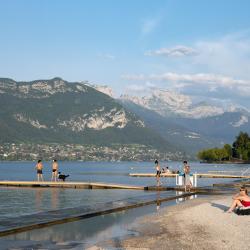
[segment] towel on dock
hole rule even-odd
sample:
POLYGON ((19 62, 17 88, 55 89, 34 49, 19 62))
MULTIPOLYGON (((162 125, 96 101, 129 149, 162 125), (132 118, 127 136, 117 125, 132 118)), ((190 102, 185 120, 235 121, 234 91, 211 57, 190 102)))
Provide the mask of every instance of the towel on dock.
POLYGON ((238 215, 250 215, 250 207, 243 207, 236 209, 235 213, 238 215))

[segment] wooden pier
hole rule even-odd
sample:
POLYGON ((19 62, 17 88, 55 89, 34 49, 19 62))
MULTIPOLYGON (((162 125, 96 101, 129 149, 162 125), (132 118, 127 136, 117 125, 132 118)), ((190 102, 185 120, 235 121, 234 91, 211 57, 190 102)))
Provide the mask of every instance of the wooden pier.
POLYGON ((141 186, 137 186, 122 184, 103 183, 89 182, 54 182, 48 181, 50 182, 45 182, 39 181, 41 182, 35 181, 0 181, 0 186, 15 187, 44 187, 51 188, 49 187, 56 188, 64 188, 85 189, 120 189, 141 190, 145 190, 145 187, 141 186))
MULTIPOLYGON (((196 174, 197 178, 228 178, 245 179, 250 179, 250 176, 234 175, 217 174, 205 173, 196 173, 195 172, 194 177, 196 174)), ((157 175, 154 173, 130 173, 129 176, 134 177, 154 177, 157 175)), ((173 174, 163 173, 162 172, 161 177, 170 177, 175 178, 180 174, 173 174)))
MULTIPOLYGON (((84 189, 120 189, 150 191, 184 191, 184 187, 182 186, 137 186, 121 184, 104 183, 88 182, 48 182, 28 181, 0 181, 0 188, 1 186, 10 187, 15 187, 42 188, 61 188, 84 189)), ((205 194, 204 193, 210 194, 211 193, 220 193, 219 186, 221 186, 219 184, 217 189, 212 187, 192 187, 191 190, 193 192, 205 194)), ((217 186, 215 183, 213 187, 217 186)), ((221 184, 222 187, 224 185, 222 184, 221 184)))

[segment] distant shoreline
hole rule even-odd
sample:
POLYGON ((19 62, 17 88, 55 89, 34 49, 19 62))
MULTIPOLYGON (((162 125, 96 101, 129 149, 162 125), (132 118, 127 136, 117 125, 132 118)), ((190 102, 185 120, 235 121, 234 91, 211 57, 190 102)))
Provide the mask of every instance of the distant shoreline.
POLYGON ((200 161, 201 164, 205 163, 206 164, 250 164, 250 161, 246 161, 239 160, 235 161, 200 161))

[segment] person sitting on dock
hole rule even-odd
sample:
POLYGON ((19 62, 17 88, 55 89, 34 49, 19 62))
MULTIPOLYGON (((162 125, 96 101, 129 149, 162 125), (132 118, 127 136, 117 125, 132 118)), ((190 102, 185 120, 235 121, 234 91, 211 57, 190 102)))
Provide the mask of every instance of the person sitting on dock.
POLYGON ((168 166, 167 166, 165 170, 165 173, 170 174, 171 172, 168 166))
POLYGON ((184 165, 183 169, 184 173, 184 184, 185 192, 188 192, 186 191, 190 192, 192 185, 190 177, 190 167, 187 162, 188 161, 184 161, 183 163, 184 165))
POLYGON ((159 186, 163 183, 160 182, 161 168, 159 163, 158 160, 155 160, 156 175, 157 185, 158 186, 159 186))
POLYGON ((248 195, 247 189, 245 187, 241 187, 240 190, 240 192, 234 196, 232 197, 233 201, 231 207, 226 211, 229 213, 233 212, 235 208, 249 208, 250 210, 250 197, 248 195))
POLYGON ((178 170, 172 170, 171 173, 174 174, 179 174, 181 172, 178 170))
POLYGON ((37 180, 39 181, 41 181, 39 180, 44 181, 43 176, 43 171, 42 173, 43 167, 43 165, 41 160, 38 160, 38 161, 35 168, 36 168, 37 172, 37 180))

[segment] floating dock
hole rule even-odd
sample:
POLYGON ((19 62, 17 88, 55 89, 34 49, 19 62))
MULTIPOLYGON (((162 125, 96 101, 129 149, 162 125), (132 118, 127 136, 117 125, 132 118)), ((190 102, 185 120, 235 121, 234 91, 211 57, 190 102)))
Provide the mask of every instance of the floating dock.
POLYGON ((120 189, 141 190, 145 190, 145 187, 141 186, 137 186, 121 184, 104 183, 88 182, 54 182, 48 181, 50 182, 45 182, 39 181, 41 182, 35 181, 0 181, 0 186, 7 186, 7 187, 11 186, 16 187, 47 187, 60 188, 89 189, 120 189))
MULTIPOLYGON (((124 189, 131 190, 154 191, 183 191, 185 190, 183 186, 182 185, 176 186, 138 186, 119 184, 106 183, 84 182, 48 182, 28 181, 0 181, 0 186, 11 187, 15 187, 42 188, 61 188, 84 189, 124 189)), ((192 192, 203 193, 219 193, 220 191, 219 189, 215 189, 211 187, 195 187, 194 185, 191 189, 192 192)), ((216 186, 215 183, 214 186, 216 186)), ((220 186, 219 184, 218 187, 220 186)))
MULTIPOLYGON (((197 178, 227 178, 250 179, 250 176, 234 175, 217 174, 205 173, 194 173, 193 175, 195 176, 196 174, 197 178)), ((154 177, 157 175, 154 173, 130 173, 129 176, 134 177, 154 177)), ((172 177, 176 178, 179 174, 171 174, 163 173, 162 172, 161 177, 172 177)))
POLYGON ((234 183, 236 182, 232 183, 217 183, 213 184, 213 187, 229 187, 240 188, 241 186, 250 187, 250 181, 242 181, 244 182, 234 183))

